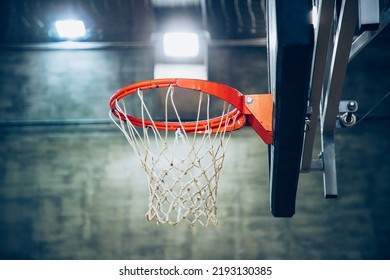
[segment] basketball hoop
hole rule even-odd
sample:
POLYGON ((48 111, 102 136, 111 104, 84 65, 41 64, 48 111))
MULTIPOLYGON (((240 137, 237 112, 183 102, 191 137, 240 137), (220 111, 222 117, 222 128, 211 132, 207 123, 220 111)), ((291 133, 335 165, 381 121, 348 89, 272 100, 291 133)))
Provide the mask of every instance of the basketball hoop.
POLYGON ((252 125, 266 143, 272 142, 272 98, 269 94, 261 95, 244 95, 229 86, 213 82, 200 80, 171 78, 152 80, 132 84, 117 91, 110 99, 111 118, 124 135, 140 161, 147 175, 149 191, 149 209, 146 215, 147 221, 155 221, 159 224, 175 225, 182 221, 186 221, 192 225, 198 222, 204 226, 218 223, 216 202, 219 176, 223 166, 225 154, 232 131, 240 129, 245 125, 252 125), (181 94, 196 95, 198 105, 193 118, 185 121, 180 106, 177 102, 180 89, 187 91, 181 94), (150 96, 146 92, 154 91, 158 94, 163 94, 162 103, 158 109, 163 108, 160 116, 154 114, 151 108, 153 103, 148 103, 150 96), (137 101, 124 100, 130 96, 135 97, 137 101), (216 100, 223 103, 218 105, 216 100), (259 112, 253 115, 252 111, 259 112))

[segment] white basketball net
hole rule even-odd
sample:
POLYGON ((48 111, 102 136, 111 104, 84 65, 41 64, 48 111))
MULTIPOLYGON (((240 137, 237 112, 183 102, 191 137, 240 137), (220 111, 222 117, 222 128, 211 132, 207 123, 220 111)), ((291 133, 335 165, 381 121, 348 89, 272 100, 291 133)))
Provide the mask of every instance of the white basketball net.
MULTIPOLYGON (((129 120, 123 121, 110 114, 112 120, 124 134, 127 140, 139 159, 147 175, 149 191, 149 209, 146 215, 147 221, 155 221, 159 224, 165 224, 175 225, 184 220, 192 225, 198 222, 205 227, 211 224, 218 224, 216 203, 217 195, 218 181, 224 161, 224 156, 231 134, 232 133, 225 128, 215 133, 208 132, 204 133, 186 133, 174 101, 174 87, 170 86, 167 91, 165 98, 165 121, 168 122, 168 104, 172 106, 180 126, 176 131, 158 130, 152 125, 141 128, 134 126, 129 120)), ((141 102, 141 110, 142 120, 148 119, 155 123, 144 101, 144 92, 138 88, 137 94, 141 102)), ((198 122, 199 121, 202 99, 206 97, 207 109, 207 120, 209 120, 210 95, 199 92, 198 122)), ((117 102, 117 110, 127 115, 125 103, 122 99, 117 102)), ((231 106, 226 101, 221 116, 229 111, 231 106)), ((224 122, 230 122, 235 120, 225 118, 224 122)))

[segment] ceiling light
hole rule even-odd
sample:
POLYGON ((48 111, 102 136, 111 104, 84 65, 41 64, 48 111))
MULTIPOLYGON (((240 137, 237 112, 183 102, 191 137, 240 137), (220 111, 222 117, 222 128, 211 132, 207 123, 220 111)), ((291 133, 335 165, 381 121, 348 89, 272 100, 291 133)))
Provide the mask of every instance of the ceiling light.
POLYGON ((79 20, 59 20, 55 22, 55 26, 58 34, 61 38, 70 39, 76 39, 84 37, 86 33, 85 27, 83 21, 79 20))
POLYGON ((199 48, 200 50, 199 41, 199 36, 195 33, 165 33, 163 36, 163 48, 165 56, 172 57, 186 58, 195 57, 199 55, 199 48))

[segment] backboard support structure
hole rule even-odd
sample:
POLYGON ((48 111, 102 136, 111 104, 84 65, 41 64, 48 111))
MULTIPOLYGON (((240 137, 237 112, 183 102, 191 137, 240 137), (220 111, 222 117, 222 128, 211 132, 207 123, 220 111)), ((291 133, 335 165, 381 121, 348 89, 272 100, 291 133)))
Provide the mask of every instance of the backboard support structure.
POLYGON ((354 114, 358 108, 356 100, 341 100, 348 62, 390 23, 390 8, 380 12, 379 0, 364 0, 316 1, 306 0, 294 1, 270 0, 267 4, 269 90, 274 96, 273 125, 274 136, 273 143, 269 147, 270 179, 270 206, 272 214, 276 217, 290 217, 294 216, 297 188, 300 174, 319 170, 323 175, 324 198, 334 198, 338 197, 334 137, 336 128, 351 127, 357 122, 354 114), (313 150, 315 139, 318 135, 321 139, 321 150, 317 158, 313 158, 313 150), (361 35, 355 37, 357 23, 361 35), (320 134, 316 133, 318 126, 320 134))

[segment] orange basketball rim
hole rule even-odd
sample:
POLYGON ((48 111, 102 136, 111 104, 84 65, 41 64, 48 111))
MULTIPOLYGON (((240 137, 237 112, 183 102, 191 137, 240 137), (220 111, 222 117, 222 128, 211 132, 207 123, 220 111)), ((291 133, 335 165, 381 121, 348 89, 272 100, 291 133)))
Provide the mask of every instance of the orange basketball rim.
POLYGON ((273 98, 271 94, 255 94, 245 95, 233 88, 223 84, 214 82, 196 79, 171 78, 159 79, 149 80, 131 84, 117 91, 110 99, 110 107, 114 116, 122 120, 130 121, 133 125, 141 127, 152 126, 159 130, 175 130, 184 128, 187 133, 204 133, 207 131, 215 133, 221 130, 232 131, 237 130, 246 125, 252 126, 253 128, 266 144, 272 144, 273 139, 272 122, 273 98), (143 91, 158 88, 167 88, 174 87, 198 91, 212 95, 225 101, 232 105, 235 108, 229 112, 218 117, 207 120, 202 120, 183 122, 155 121, 142 119, 126 114, 118 108, 117 102, 127 96, 135 93, 139 90, 143 91))

